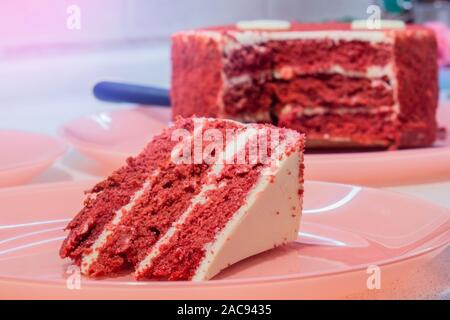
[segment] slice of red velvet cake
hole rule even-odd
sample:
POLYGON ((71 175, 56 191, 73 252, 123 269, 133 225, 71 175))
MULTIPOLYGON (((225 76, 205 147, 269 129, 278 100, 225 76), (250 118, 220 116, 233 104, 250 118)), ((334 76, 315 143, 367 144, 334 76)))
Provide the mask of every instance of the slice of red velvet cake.
POLYGON ((60 253, 62 258, 70 257, 80 267, 83 274, 93 277, 110 276, 133 270, 136 279, 181 280, 200 280, 209 279, 226 267, 247 257, 297 239, 302 206, 303 184, 303 160, 304 136, 296 131, 259 124, 245 125, 234 121, 204 118, 180 119, 160 135, 155 137, 138 156, 128 159, 127 164, 99 183, 89 192, 83 208, 67 227, 70 233, 61 246, 60 253))
POLYGON ((345 146, 373 146, 389 148, 429 146, 434 142, 436 130, 435 114, 437 105, 438 91, 437 83, 436 40, 433 31, 420 26, 409 25, 402 29, 356 30, 349 24, 304 24, 292 23, 260 25, 248 23, 239 25, 180 32, 172 36, 172 81, 171 98, 174 116, 180 115, 185 117, 193 115, 226 118, 247 122, 271 122, 277 125, 294 129, 307 134, 308 146, 316 147, 345 146))

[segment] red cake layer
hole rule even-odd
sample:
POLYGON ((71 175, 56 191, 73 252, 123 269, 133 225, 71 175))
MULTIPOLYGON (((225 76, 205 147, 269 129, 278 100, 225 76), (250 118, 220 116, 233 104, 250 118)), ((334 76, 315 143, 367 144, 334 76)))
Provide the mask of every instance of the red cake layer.
POLYGON ((321 39, 319 40, 302 40, 270 41, 253 46, 247 46, 241 49, 231 51, 226 57, 227 61, 224 65, 224 71, 227 77, 231 77, 240 75, 244 73, 254 73, 263 70, 275 70, 287 66, 299 68, 303 71, 308 73, 325 69, 329 69, 337 65, 349 71, 356 71, 365 72, 369 66, 384 66, 389 63, 392 57, 392 44, 378 44, 354 40, 350 41, 341 40, 336 42, 330 39, 321 39))
POLYGON ((359 145, 364 146, 369 146, 388 147, 395 143, 399 138, 399 130, 395 122, 391 120, 392 114, 389 112, 382 112, 375 114, 355 113, 357 114, 328 114, 313 116, 298 117, 294 108, 292 112, 280 115, 279 122, 279 126, 292 128, 301 132, 306 132, 307 136, 308 146, 314 146, 322 140, 330 140, 333 142, 344 142, 343 145, 355 146, 359 145))
POLYGON ((370 79, 364 78, 348 77, 337 74, 318 74, 301 76, 294 78, 290 81, 277 81, 269 84, 270 89, 273 91, 280 105, 283 106, 287 104, 296 104, 308 107, 325 107, 333 109, 340 108, 351 108, 366 107, 372 109, 383 106, 392 106, 394 103, 393 92, 390 86, 390 82, 388 78, 378 79, 370 79))
POLYGON ((133 266, 143 259, 153 245, 167 230, 171 225, 187 208, 191 200, 200 190, 201 186, 200 181, 210 167, 206 165, 176 165, 172 164, 162 169, 161 174, 155 178, 149 191, 144 193, 133 208, 123 219, 103 247, 98 259, 90 269, 89 275, 96 277, 116 273, 129 266, 133 266))
POLYGON ((150 267, 139 277, 144 278, 166 280, 190 280, 205 254, 204 244, 211 242, 219 231, 222 229, 231 217, 244 203, 245 198, 251 187, 255 184, 259 174, 258 168, 254 166, 242 165, 238 166, 229 166, 216 183, 224 182, 226 186, 207 192, 208 203, 201 205, 197 205, 187 220, 170 241, 162 246, 159 254, 150 267))
POLYGON ((226 115, 234 116, 238 120, 242 114, 253 114, 257 113, 264 114, 262 120, 270 121, 269 115, 275 102, 276 97, 273 96, 273 90, 270 89, 267 82, 251 79, 251 81, 247 81, 240 84, 237 84, 229 87, 223 91, 223 109, 226 115))
POLYGON ((437 129, 436 116, 437 103, 439 94, 438 83, 437 46, 436 38, 431 30, 423 30, 420 35, 415 35, 409 31, 399 34, 396 38, 396 42, 394 47, 396 66, 396 72, 398 91, 398 100, 400 105, 401 111, 399 115, 399 120, 402 133, 398 144, 401 146, 408 146, 415 147, 431 145, 435 141, 437 129))
MULTIPOLYGON (((105 180, 96 185, 93 189, 88 192, 88 196, 83 208, 74 219, 70 222, 66 228, 70 233, 61 246, 60 253, 61 257, 69 257, 80 263, 81 255, 93 244, 105 227, 113 218, 115 211, 127 204, 130 200, 133 194, 143 185, 144 181, 156 167, 170 160, 170 151, 177 142, 170 139, 172 130, 166 130, 160 135, 155 137, 152 141, 141 154, 134 158, 129 158, 126 165, 113 173, 105 180)), ((187 130, 192 130, 193 125, 191 120, 182 120, 179 125, 187 130)))
MULTIPOLYGON (((120 223, 114 230, 113 234, 103 246, 98 258, 89 271, 89 275, 96 277, 117 273, 129 266, 134 266, 149 253, 152 247, 189 206, 194 196, 199 193, 211 166, 206 163, 195 164, 192 156, 192 164, 178 164, 171 161, 159 167, 160 173, 152 180, 150 189, 143 193, 131 210, 125 214, 120 223)), ((214 128, 226 136, 226 130, 238 130, 237 125, 231 122, 210 121, 204 124, 201 132, 214 128)), ((209 146, 205 140, 202 144, 202 152, 209 146)))
POLYGON ((366 107, 372 109, 379 107, 391 107, 394 103, 394 99, 390 81, 387 77, 379 79, 373 79, 343 76, 339 74, 328 74, 318 73, 310 75, 297 76, 289 80, 267 79, 263 82, 253 79, 227 88, 223 94, 224 108, 227 115, 239 117, 243 110, 247 112, 262 112, 278 114, 288 104, 299 105, 310 108, 351 108, 366 107))

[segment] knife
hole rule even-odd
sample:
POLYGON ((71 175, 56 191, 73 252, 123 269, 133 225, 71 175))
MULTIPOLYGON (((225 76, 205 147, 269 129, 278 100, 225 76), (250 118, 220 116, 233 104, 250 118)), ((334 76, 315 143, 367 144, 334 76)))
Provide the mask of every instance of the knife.
POLYGON ((96 84, 93 89, 93 93, 96 98, 103 101, 122 103, 133 103, 147 105, 171 106, 170 102, 169 89, 151 86, 146 86, 134 84, 104 81, 96 84))

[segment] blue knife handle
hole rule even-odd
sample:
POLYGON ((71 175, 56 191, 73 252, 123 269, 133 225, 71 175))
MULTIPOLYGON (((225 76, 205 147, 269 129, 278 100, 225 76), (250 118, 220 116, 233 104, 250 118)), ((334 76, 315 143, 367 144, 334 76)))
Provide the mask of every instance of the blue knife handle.
POLYGON ((450 90, 450 68, 441 68, 440 71, 439 77, 439 81, 440 89, 449 90, 450 90))
POLYGON ((100 82, 94 86, 93 91, 95 97, 100 100, 104 101, 124 103, 134 103, 148 105, 170 106, 169 89, 146 86, 131 84, 112 82, 104 82, 100 82))

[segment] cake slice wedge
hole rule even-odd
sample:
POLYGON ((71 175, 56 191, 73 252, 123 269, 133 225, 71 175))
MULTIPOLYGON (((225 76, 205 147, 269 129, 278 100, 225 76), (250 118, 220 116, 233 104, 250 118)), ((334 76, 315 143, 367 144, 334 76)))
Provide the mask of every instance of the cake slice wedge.
POLYGON ((104 277, 133 272, 136 279, 175 280, 209 280, 229 265, 253 255, 297 239, 301 214, 303 190, 303 164, 304 136, 296 131, 262 124, 243 124, 230 120, 203 118, 178 118, 174 125, 152 140, 140 154, 128 160, 125 166, 117 170, 109 177, 95 186, 88 194, 83 208, 66 228, 70 232, 60 248, 60 257, 70 258, 80 267, 83 274, 92 277, 104 277))

